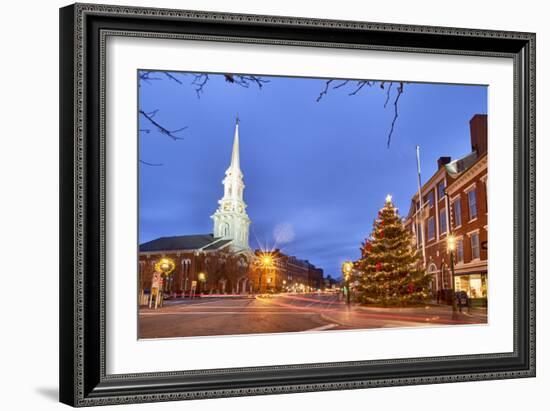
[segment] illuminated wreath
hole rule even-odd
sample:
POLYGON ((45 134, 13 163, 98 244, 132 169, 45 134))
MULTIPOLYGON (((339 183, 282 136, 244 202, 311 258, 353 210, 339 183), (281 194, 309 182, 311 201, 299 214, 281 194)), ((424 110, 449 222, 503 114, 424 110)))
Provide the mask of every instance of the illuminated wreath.
POLYGON ((176 266, 175 261, 170 258, 169 258, 164 257, 155 263, 155 270, 167 276, 171 274, 174 270, 176 266))

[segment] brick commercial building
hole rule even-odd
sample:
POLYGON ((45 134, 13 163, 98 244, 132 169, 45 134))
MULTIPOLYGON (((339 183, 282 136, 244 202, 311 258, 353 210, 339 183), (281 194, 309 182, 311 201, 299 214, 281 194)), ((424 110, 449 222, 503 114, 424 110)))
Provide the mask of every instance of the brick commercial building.
MULTIPOLYGON (((281 253, 277 249, 277 256, 274 260, 271 268, 260 268, 260 273, 263 269, 262 276, 265 287, 261 287, 261 291, 276 291, 303 292, 324 289, 323 270, 317 267, 306 260, 302 260, 294 256, 288 255, 281 253)), ((258 281, 255 277, 252 282, 257 286, 258 281)))
POLYGON ((451 303, 453 280, 455 291, 465 291, 474 304, 486 305, 487 297, 487 135, 487 115, 475 115, 470 121, 470 130, 472 151, 465 156, 454 161, 448 157, 439 157, 437 170, 421 188, 422 202, 417 193, 413 196, 409 213, 405 222, 413 233, 415 246, 422 250, 426 271, 433 276, 432 289, 434 299, 451 303), (452 278, 448 240, 452 236, 455 240, 456 248, 454 252, 455 276, 452 278))

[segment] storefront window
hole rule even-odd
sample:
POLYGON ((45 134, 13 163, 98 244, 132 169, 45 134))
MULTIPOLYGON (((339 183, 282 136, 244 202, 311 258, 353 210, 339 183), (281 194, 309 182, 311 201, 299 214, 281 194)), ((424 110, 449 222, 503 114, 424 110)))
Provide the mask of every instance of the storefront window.
POLYGON ((487 298, 487 279, 486 274, 473 274, 469 275, 455 276, 455 291, 464 291, 467 293, 468 297, 473 299, 480 298, 487 298))

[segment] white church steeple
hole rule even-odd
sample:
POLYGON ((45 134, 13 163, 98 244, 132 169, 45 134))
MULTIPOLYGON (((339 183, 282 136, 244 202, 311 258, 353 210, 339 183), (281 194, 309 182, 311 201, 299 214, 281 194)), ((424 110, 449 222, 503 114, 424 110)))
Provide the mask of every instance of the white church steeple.
POLYGON ((230 166, 228 170, 233 170, 240 173, 241 172, 240 168, 239 137, 239 119, 237 116, 236 121, 234 136, 233 146, 230 166))
POLYGON ((214 220, 214 236, 233 240, 233 246, 238 249, 249 249, 249 230, 250 220, 246 212, 246 204, 244 203, 243 196, 244 187, 243 176, 240 166, 239 131, 239 120, 237 117, 236 121, 230 167, 225 171, 225 177, 222 182, 224 189, 224 196, 218 201, 219 207, 211 218, 214 220))

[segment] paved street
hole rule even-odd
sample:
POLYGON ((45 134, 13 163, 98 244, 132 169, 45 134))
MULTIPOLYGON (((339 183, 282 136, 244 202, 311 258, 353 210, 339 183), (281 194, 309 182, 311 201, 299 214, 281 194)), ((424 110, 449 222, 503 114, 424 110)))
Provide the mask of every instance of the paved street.
POLYGON ((219 335, 332 330, 359 329, 389 327, 409 327, 460 324, 478 324, 487 322, 486 310, 474 310, 470 313, 458 313, 453 320, 451 307, 429 305, 424 307, 404 308, 386 308, 353 306, 350 308, 334 294, 312 294, 285 294, 272 296, 201 298, 203 299, 167 301, 164 307, 156 310, 143 307, 139 309, 139 326, 140 338, 152 338, 219 335))

